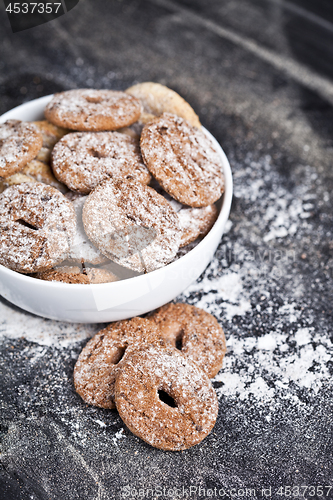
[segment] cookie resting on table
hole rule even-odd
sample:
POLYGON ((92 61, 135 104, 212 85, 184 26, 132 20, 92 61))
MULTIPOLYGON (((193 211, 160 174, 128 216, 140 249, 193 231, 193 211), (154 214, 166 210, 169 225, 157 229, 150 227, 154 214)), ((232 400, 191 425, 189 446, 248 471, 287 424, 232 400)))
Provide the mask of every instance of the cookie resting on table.
POLYGON ((82 217, 85 231, 92 243, 107 257, 118 264, 138 272, 149 272, 165 265, 174 258, 179 248, 181 233, 178 217, 169 203, 153 189, 138 182, 115 179, 106 181, 97 187, 88 197, 84 205, 82 217))
POLYGON ((216 375, 221 368, 226 351, 226 342, 224 332, 214 316, 201 309, 191 305, 182 303, 171 303, 161 307, 148 318, 158 326, 165 341, 170 343, 179 349, 185 355, 196 361, 207 375, 212 378, 216 375))
POLYGON ((210 205, 220 198, 224 190, 224 180, 222 160, 211 141, 202 131, 192 126, 183 119, 169 113, 165 113, 160 117, 155 119, 147 124, 143 129, 140 142, 142 157, 148 169, 161 185, 164 190, 179 202, 192 207, 202 207, 210 205))
POLYGON ((121 369, 117 375, 115 387, 115 398, 116 406, 120 416, 126 425, 134 434, 153 446, 165 450, 184 450, 201 442, 210 432, 215 424, 218 411, 217 397, 209 379, 196 363, 173 347, 160 347, 153 344, 129 353, 124 360, 121 369))
POLYGON ((68 134, 59 141, 55 146, 52 153, 52 168, 57 179, 73 191, 83 194, 87 194, 98 185, 106 179, 116 177, 133 179, 148 185, 152 177, 143 162, 138 141, 125 134, 116 132, 78 132, 68 134))
POLYGON ((85 89, 71 90, 55 94, 50 102, 45 109, 45 116, 48 121, 57 126, 79 131, 100 131, 115 130, 119 128, 128 126, 137 121, 140 116, 142 108, 140 101, 134 97, 121 91, 85 89))
POLYGON ((0 196, 0 264, 22 273, 32 273, 46 270, 63 261, 68 255, 76 224, 76 218, 73 205, 56 188, 38 183, 24 183, 9 187, 0 196))
POLYGON ((0 177, 8 177, 22 170, 25 165, 35 157, 42 146, 42 135, 35 125, 31 123, 18 121, 19 120, 9 120, 0 125, 0 177))
POLYGON ((125 357, 125 352, 130 348, 140 347, 144 344, 151 342, 161 343, 159 332, 157 327, 151 322, 145 319, 136 317, 129 320, 119 321, 111 324, 107 327, 96 334, 86 345, 80 354, 75 366, 74 373, 74 382, 75 388, 78 393, 86 403, 106 409, 115 407, 114 398, 114 386, 117 372, 121 369, 125 357))

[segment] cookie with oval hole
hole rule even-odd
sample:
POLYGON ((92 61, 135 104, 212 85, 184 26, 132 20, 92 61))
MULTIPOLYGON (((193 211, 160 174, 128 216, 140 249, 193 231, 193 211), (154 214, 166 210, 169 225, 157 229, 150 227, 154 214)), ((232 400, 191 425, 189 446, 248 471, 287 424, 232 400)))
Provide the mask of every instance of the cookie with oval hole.
POLYGON ((49 122, 57 126, 79 131, 109 131, 128 126, 137 121, 141 114, 142 107, 140 101, 135 97, 120 91, 87 89, 79 89, 56 93, 45 109, 45 116, 49 122))
POLYGON ((226 351, 226 340, 223 330, 213 315, 201 309, 191 305, 183 303, 171 303, 161 307, 148 318, 158 326, 165 341, 169 342, 180 350, 187 356, 196 361, 210 378, 213 378, 221 368, 226 351))
POLYGON ((151 181, 151 176, 142 159, 138 140, 119 132, 78 132, 68 134, 61 139, 55 146, 52 153, 52 168, 57 179, 73 191, 83 194, 88 194, 106 179, 118 177, 124 179, 132 179, 147 184, 151 181))
POLYGON ((8 187, 0 196, 0 264, 22 273, 31 273, 44 271, 53 267, 67 258, 76 226, 76 219, 73 205, 56 188, 37 182, 19 184, 8 187))
POLYGON ((115 386, 115 403, 120 416, 128 428, 137 436, 154 447, 165 450, 175 451, 187 449, 201 442, 211 431, 215 424, 218 412, 218 403, 216 394, 208 377, 194 361, 172 346, 163 347, 152 344, 132 351, 124 358, 121 369, 117 374, 115 386))
POLYGON ((87 344, 82 351, 75 365, 74 374, 74 382, 75 388, 78 393, 86 403, 103 408, 114 408, 114 389, 116 376, 119 370, 122 366, 122 361, 125 356, 127 349, 140 347, 151 342, 164 345, 156 325, 146 319, 136 317, 129 320, 125 320, 112 323, 107 327, 96 334, 87 344))

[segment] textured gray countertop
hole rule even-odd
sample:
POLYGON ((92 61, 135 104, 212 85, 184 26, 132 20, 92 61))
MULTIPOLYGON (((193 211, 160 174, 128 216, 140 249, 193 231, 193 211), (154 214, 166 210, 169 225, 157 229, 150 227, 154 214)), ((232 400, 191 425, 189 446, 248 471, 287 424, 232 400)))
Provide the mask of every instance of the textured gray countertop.
POLYGON ((116 1, 86 0, 57 21, 12 35, 3 5, 0 9, 0 77, 1 113, 23 102, 58 90, 80 87, 123 89, 137 81, 158 81, 175 89, 193 105, 204 125, 217 138, 229 157, 234 175, 234 201, 226 232, 213 260, 202 276, 179 298, 215 314, 226 332, 228 351, 223 368, 214 381, 220 407, 216 428, 201 444, 185 452, 170 453, 157 450, 131 435, 115 412, 86 406, 73 389, 72 370, 82 346, 101 326, 64 324, 35 317, 0 299, 1 412, 0 417, 0 500, 92 499, 135 498, 173 498, 239 498, 247 496, 286 498, 291 485, 293 498, 333 498, 332 427, 332 251, 332 152, 333 94, 332 71, 333 19, 328 3, 287 3, 265 0, 214 1, 128 0, 116 1))

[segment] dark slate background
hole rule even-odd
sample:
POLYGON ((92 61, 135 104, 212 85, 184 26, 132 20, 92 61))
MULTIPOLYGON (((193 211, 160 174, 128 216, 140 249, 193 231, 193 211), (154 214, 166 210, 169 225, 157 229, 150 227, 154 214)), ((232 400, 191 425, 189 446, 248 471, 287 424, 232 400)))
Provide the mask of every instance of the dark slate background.
MULTIPOLYGON (((214 260, 200 280, 178 299, 205 307, 219 318, 228 339, 228 353, 224 369, 214 382, 221 403, 215 430, 202 444, 180 454, 153 449, 128 432, 116 413, 85 406, 73 390, 72 369, 85 340, 64 345, 38 345, 34 335, 65 331, 66 326, 35 318, 0 299, 1 370, 0 461, 0 500, 103 499, 134 498, 142 487, 147 498, 206 498, 223 487, 220 498, 244 498, 251 487, 259 497, 284 498, 289 491, 278 487, 294 486, 292 498, 333 498, 333 491, 316 487, 333 486, 332 433, 332 285, 333 239, 332 235, 333 13, 331 0, 299 0, 292 2, 273 0, 82 0, 71 12, 47 24, 13 35, 2 4, 0 8, 0 114, 21 103, 63 89, 86 87, 121 89, 140 81, 158 81, 175 89, 196 109, 203 123, 220 142, 231 161, 236 186, 230 223, 214 260), (223 290, 218 283, 228 283, 223 277, 231 277, 235 285, 223 290), (22 323, 22 335, 10 335, 22 323), (177 493, 169 489, 185 487, 177 493), (312 360, 306 365, 307 352, 312 360)), ((91 334, 99 327, 86 327, 91 334)))

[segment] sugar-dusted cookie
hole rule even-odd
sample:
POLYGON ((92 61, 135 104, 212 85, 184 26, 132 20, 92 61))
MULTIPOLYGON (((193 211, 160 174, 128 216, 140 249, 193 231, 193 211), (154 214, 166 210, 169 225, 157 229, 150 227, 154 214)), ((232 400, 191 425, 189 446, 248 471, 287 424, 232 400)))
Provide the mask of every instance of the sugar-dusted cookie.
POLYGON ((42 146, 42 135, 35 125, 31 123, 18 121, 19 120, 9 120, 0 125, 0 177, 8 177, 16 173, 21 171, 26 164, 35 157, 42 146))
POLYGON ((52 165, 53 171, 58 180, 62 182, 72 190, 83 194, 87 194, 98 185, 106 179, 116 177, 133 179, 148 185, 152 177, 143 162, 140 151, 139 142, 125 134, 116 132, 78 132, 68 134, 59 141, 55 146, 52 153, 52 165))
POLYGON ((181 232, 178 217, 169 203, 153 189, 138 182, 118 179, 106 181, 100 185, 88 196, 83 209, 83 222, 85 231, 92 243, 107 257, 118 264, 138 272, 148 272, 163 266, 171 261, 175 256, 178 250, 181 237, 181 232))
POLYGON ((197 115, 192 108, 179 94, 167 87, 158 83, 150 82, 142 82, 127 89, 126 93, 132 95, 140 100, 143 106, 143 112, 140 119, 143 123, 148 123, 154 116, 159 116, 166 112, 174 114, 185 119, 194 127, 201 128, 201 124, 197 115))
POLYGON ((110 90, 78 89, 80 90, 70 90, 55 94, 52 100, 45 108, 45 115, 48 121, 55 125, 73 130, 84 131, 96 131, 113 130, 130 125, 139 119, 142 107, 140 101, 134 97, 123 92, 110 90))
POLYGON ((164 113, 161 117, 156 118, 144 127, 141 136, 141 150, 144 162, 152 174, 158 181, 166 192, 181 203, 194 207, 202 207, 210 205, 219 199, 224 189, 224 182, 223 167, 221 159, 210 139, 200 130, 192 126, 183 119, 169 113, 164 113))
POLYGON ((75 212, 72 204, 56 189, 41 183, 24 183, 8 187, 0 196, 0 264, 18 272, 29 273, 44 271, 63 261, 68 255, 76 224, 75 212))
POLYGON ((213 378, 221 368, 224 356, 226 352, 226 342, 224 332, 215 317, 205 311, 194 306, 182 303, 170 303, 160 308, 149 317, 159 328, 164 339, 179 349, 184 354, 197 362, 209 377, 213 378))
POLYGON ((173 451, 187 449, 201 442, 210 432, 215 424, 218 411, 218 402, 215 392, 209 379, 196 363, 184 355, 174 347, 160 347, 152 344, 129 353, 124 360, 121 369, 117 374, 115 388, 115 398, 116 406, 120 416, 128 428, 137 436, 156 448, 173 451))
POLYGON ((122 361, 126 351, 130 347, 140 347, 144 344, 151 342, 156 342, 160 343, 160 337, 157 327, 151 322, 145 319, 136 317, 129 320, 125 320, 112 323, 107 327, 96 334, 87 344, 83 349, 76 363, 74 371, 74 381, 75 389, 85 402, 103 408, 114 408, 114 389, 115 379, 117 372, 122 365, 122 361))

